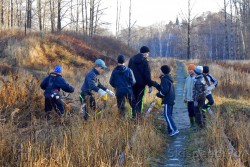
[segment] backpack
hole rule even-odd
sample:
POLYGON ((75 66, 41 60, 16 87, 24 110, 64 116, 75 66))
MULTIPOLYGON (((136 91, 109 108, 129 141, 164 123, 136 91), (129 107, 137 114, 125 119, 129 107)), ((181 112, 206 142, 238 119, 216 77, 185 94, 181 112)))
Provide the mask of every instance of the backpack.
POLYGON ((53 100, 53 97, 55 99, 59 99, 60 97, 59 90, 58 89, 54 89, 53 85, 54 87, 54 82, 56 77, 50 77, 49 79, 49 83, 46 89, 47 89, 50 94, 50 96, 53 100))

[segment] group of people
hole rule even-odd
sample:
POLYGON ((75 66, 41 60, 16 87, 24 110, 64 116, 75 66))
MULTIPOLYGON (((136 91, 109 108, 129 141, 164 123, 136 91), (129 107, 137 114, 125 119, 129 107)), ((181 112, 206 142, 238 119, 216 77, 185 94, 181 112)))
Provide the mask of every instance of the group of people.
POLYGON ((209 67, 207 66, 196 66, 193 64, 189 64, 188 67, 188 71, 189 75, 187 77, 185 81, 184 91, 183 95, 184 101, 187 105, 190 122, 191 127, 195 127, 197 123, 198 128, 203 128, 205 127, 206 119, 206 112, 210 110, 210 108, 214 103, 213 97, 211 92, 218 84, 218 82, 216 78, 212 76, 209 72, 209 67), (208 102, 206 104, 205 102, 207 98, 208 102))
MULTIPOLYGON (((96 110, 96 103, 94 95, 94 92, 98 94, 102 98, 107 96, 116 97, 118 110, 121 116, 125 117, 126 113, 125 108, 125 101, 127 99, 132 109, 132 119, 137 119, 142 117, 143 105, 146 86, 148 86, 148 93, 151 93, 154 86, 159 92, 155 95, 162 99, 162 103, 164 107, 164 116, 167 123, 169 136, 173 136, 179 133, 179 132, 173 120, 172 115, 173 107, 175 103, 175 90, 172 77, 170 73, 171 69, 168 65, 164 65, 159 68, 161 83, 159 84, 151 79, 151 70, 147 59, 150 53, 148 46, 142 46, 139 53, 131 57, 127 67, 125 64, 125 58, 122 54, 117 57, 117 65, 113 70, 109 82, 114 89, 115 93, 100 83, 98 76, 102 74, 107 67, 104 61, 100 59, 97 59, 94 66, 87 74, 81 88, 80 99, 84 119, 87 120, 89 116, 89 113, 96 110)), ((203 120, 204 116, 201 114, 214 103, 211 91, 213 88, 217 86, 217 80, 209 74, 209 68, 206 66, 196 66, 193 64, 188 65, 189 75, 186 79, 184 90, 184 101, 187 103, 191 126, 195 126, 195 121, 201 129, 204 125, 203 120), (205 104, 205 96, 208 100, 209 103, 205 104)), ((45 111, 47 120, 51 120, 51 111, 53 107, 60 117, 64 114, 64 107, 62 99, 61 101, 60 89, 70 93, 74 92, 74 87, 68 84, 62 77, 62 67, 58 65, 55 67, 54 72, 50 73, 42 82, 40 86, 44 90, 45 102, 45 111)))

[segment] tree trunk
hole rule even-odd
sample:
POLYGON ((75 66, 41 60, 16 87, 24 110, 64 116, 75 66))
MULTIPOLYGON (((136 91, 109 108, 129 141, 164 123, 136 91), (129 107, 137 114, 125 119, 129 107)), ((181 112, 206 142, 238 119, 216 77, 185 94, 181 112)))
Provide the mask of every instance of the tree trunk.
POLYGON ((59 31, 60 32, 62 28, 61 27, 61 0, 58 0, 58 13, 57 22, 58 20, 57 25, 57 31, 59 31))
POLYGON ((14 22, 13 13, 14 12, 13 5, 13 0, 11 0, 10 4, 11 6, 11 19, 10 17, 11 23, 11 27, 13 27, 13 20, 14 22))
POLYGON ((27 2, 27 26, 26 24, 27 28, 31 29, 31 16, 32 2, 33 1, 29 0, 27 2))
POLYGON ((37 4, 38 12, 37 10, 38 14, 38 18, 39 26, 39 30, 42 31, 42 20, 41 7, 41 0, 37 0, 37 4))
POLYGON ((54 0, 49 0, 50 4, 50 10, 51 20, 50 18, 51 22, 51 31, 53 34, 55 27, 55 23, 54 18, 55 20, 54 13, 54 0))

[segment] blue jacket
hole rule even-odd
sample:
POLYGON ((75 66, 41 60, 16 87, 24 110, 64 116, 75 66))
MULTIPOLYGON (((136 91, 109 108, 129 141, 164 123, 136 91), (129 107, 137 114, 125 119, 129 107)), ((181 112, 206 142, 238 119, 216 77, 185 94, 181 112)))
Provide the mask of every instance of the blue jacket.
POLYGON ((130 59, 128 66, 133 72, 135 77, 136 83, 135 85, 139 85, 143 87, 147 86, 145 85, 152 86, 153 84, 151 78, 151 72, 150 67, 148 63, 148 60, 143 56, 144 55, 140 53, 136 55, 135 55, 131 58, 130 59))
POLYGON ((52 73, 48 74, 50 75, 48 76, 44 79, 40 85, 40 86, 44 91, 44 96, 48 98, 50 97, 54 90, 60 91, 61 88, 63 91, 71 93, 74 92, 74 87, 68 84, 65 80, 60 74, 52 72, 52 73))
POLYGON ((101 84, 99 81, 99 78, 98 80, 97 75, 99 75, 99 72, 94 68, 92 68, 88 73, 85 78, 85 80, 81 88, 82 93, 85 94, 90 94, 88 95, 92 94, 92 91, 98 92, 99 89, 101 89, 105 91, 108 89, 102 85, 101 84))
POLYGON ((170 74, 166 74, 160 77, 161 79, 161 84, 156 86, 156 87, 159 92, 155 95, 158 95, 156 96, 162 98, 162 102, 163 104, 174 105, 175 103, 175 90, 173 82, 173 79, 171 75, 170 74))
POLYGON ((115 88, 116 92, 117 91, 121 89, 131 88, 132 90, 132 87, 136 82, 134 75, 131 69, 123 65, 119 65, 121 66, 117 66, 113 71, 111 75, 110 80, 109 82, 111 86, 115 88))

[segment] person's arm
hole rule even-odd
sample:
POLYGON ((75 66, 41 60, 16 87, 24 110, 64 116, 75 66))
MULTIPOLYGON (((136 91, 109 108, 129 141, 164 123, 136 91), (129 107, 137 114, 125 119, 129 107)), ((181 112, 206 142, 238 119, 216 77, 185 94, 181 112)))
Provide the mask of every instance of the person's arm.
POLYGON ((144 63, 144 73, 143 73, 146 80, 147 85, 150 87, 153 85, 151 78, 151 72, 149 64, 147 60, 145 60, 144 63))
POLYGON ((42 82, 40 85, 41 89, 45 90, 46 89, 48 85, 48 81, 49 77, 46 77, 42 82))
POLYGON ((109 82, 112 87, 115 88, 115 84, 114 79, 115 81, 114 72, 113 70, 109 81, 109 82))
POLYGON ((130 77, 129 78, 131 85, 135 85, 136 81, 132 70, 130 68, 129 71, 130 77))
POLYGON ((89 89, 94 90, 96 92, 98 92, 99 88, 100 90, 99 86, 96 85, 95 82, 96 77, 94 73, 89 73, 91 74, 87 75, 86 80, 87 78, 87 83, 89 87, 89 89))
POLYGON ((67 83, 64 78, 60 77, 59 81, 59 85, 60 87, 63 91, 71 93, 74 92, 74 87, 67 83))
POLYGON ((186 78, 183 91, 183 99, 185 103, 187 100, 187 79, 189 78, 186 78))
POLYGON ((214 83, 212 84, 216 87, 218 84, 218 80, 210 74, 208 74, 208 77, 210 77, 210 80, 214 83))

